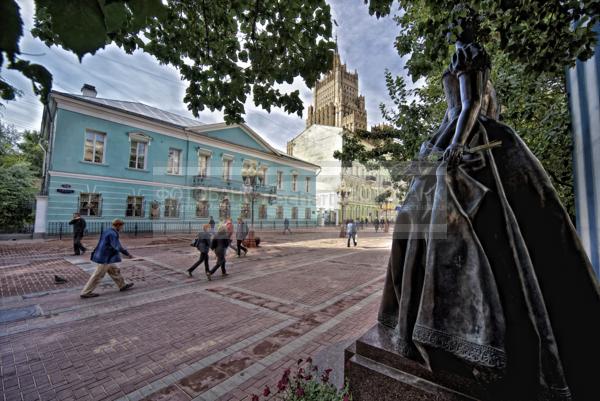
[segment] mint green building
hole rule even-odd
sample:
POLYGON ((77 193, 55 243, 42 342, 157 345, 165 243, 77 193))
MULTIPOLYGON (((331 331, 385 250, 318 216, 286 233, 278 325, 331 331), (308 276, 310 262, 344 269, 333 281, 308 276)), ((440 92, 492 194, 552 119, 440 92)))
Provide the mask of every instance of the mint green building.
POLYGON ((293 226, 311 226, 316 224, 315 200, 317 165, 289 156, 273 147, 247 125, 206 124, 140 103, 99 98, 92 86, 84 85, 81 96, 53 91, 43 114, 42 132, 48 140, 41 195, 37 197, 35 232, 36 237, 70 231, 67 223, 74 212, 79 212, 87 220, 89 232, 97 232, 116 217, 125 219, 127 231, 172 231, 195 230, 212 216, 217 222, 228 217, 235 219, 240 216, 254 222, 256 228, 279 228, 287 217, 293 226))

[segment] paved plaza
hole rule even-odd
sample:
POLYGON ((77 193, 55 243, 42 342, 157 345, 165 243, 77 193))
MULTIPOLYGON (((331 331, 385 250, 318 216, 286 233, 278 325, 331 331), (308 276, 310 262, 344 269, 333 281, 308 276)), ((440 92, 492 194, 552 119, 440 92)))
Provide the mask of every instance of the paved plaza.
MULTIPOLYGON (((320 367, 334 367, 338 383, 341 377, 343 349, 375 323, 391 241, 390 234, 360 232, 359 246, 349 248, 333 229, 284 235, 277 233, 263 233, 261 247, 250 250, 247 257, 239 258, 228 252, 228 277, 222 278, 218 272, 210 283, 200 266, 191 279, 185 271, 198 257, 197 251, 189 246, 193 235, 174 235, 166 237, 129 238, 124 234, 122 242, 135 257, 120 264, 125 280, 135 282, 134 290, 120 293, 107 275, 97 290, 102 296, 92 299, 79 299, 79 292, 94 268, 88 256, 70 256, 70 241, 0 243, 0 333, 1 377, 0 400, 250 400, 252 394, 261 394, 266 384, 274 389, 284 369, 295 364, 298 359, 311 356, 320 367), (67 284, 54 284, 55 273, 67 279, 67 284)), ((87 238, 83 243, 93 248, 95 239, 87 238)))

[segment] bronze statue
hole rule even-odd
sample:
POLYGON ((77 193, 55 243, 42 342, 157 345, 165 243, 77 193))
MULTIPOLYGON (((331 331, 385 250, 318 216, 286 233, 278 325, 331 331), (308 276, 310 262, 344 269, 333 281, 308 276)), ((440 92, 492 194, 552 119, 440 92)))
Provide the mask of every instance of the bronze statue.
POLYGON ((489 400, 599 400, 595 384, 598 369, 589 369, 587 361, 600 361, 600 292, 598 283, 572 223, 541 164, 512 129, 498 121, 498 108, 493 87, 489 81, 490 60, 484 48, 475 41, 472 28, 465 23, 450 65, 443 78, 448 109, 439 130, 422 145, 415 175, 404 203, 399 211, 379 316, 379 322, 395 330, 398 350, 402 355, 421 362, 432 370, 446 369, 490 386, 489 400))

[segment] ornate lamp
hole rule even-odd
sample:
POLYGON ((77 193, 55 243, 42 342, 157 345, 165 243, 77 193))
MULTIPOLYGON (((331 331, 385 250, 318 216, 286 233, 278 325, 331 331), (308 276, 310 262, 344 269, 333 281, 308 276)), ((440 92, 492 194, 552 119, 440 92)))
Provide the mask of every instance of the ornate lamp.
MULTIPOLYGON (((255 201, 260 195, 260 193, 256 191, 257 182, 257 178, 259 178, 259 171, 256 167, 256 162, 246 163, 242 168, 241 173, 243 181, 244 191, 245 194, 251 198, 251 225, 248 233, 248 237, 245 242, 247 247, 256 247, 256 243, 254 233, 254 205, 255 201)), ((263 177, 264 179, 264 172, 263 177)))
POLYGON ((348 199, 351 193, 349 186, 348 188, 343 180, 338 187, 336 191, 339 197, 339 200, 341 212, 341 224, 340 237, 345 237, 346 234, 345 229, 345 207, 348 203, 348 199))

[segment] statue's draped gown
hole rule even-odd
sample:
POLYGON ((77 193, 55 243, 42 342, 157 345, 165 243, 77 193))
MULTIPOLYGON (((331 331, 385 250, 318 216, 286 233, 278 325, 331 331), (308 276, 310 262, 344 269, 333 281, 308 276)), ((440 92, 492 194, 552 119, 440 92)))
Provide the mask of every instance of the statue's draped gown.
POLYGON ((396 221, 393 243, 379 316, 379 322, 396 330, 398 350, 405 356, 423 363, 432 369, 450 369, 485 383, 491 387, 490 399, 531 401, 540 400, 600 400, 600 391, 594 387, 600 376, 600 292, 597 280, 571 221, 541 164, 512 129, 498 121, 489 82, 485 87, 480 115, 467 141, 467 151, 457 168, 448 168, 445 162, 438 161, 453 136, 461 103, 458 77, 465 72, 482 71, 486 83, 490 68, 489 57, 479 45, 472 44, 458 50, 442 80, 449 107, 441 127, 421 148, 418 162, 411 166, 414 176, 396 221), (501 140, 500 146, 484 148, 489 144, 501 140))

